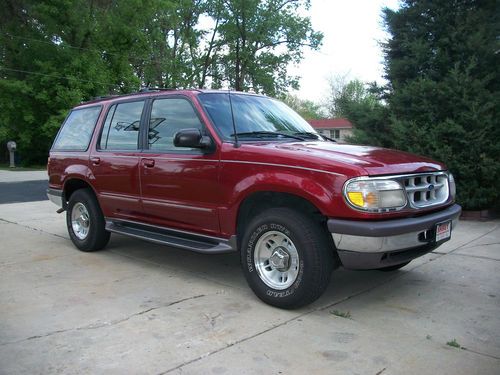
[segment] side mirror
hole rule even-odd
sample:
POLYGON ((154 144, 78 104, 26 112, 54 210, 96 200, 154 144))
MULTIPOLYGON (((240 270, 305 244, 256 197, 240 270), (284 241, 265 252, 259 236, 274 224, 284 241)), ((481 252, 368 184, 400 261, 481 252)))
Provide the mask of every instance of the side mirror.
POLYGON ((177 147, 198 148, 210 151, 213 147, 213 143, 212 139, 208 136, 202 136, 200 129, 185 129, 176 133, 174 137, 174 146, 177 147))

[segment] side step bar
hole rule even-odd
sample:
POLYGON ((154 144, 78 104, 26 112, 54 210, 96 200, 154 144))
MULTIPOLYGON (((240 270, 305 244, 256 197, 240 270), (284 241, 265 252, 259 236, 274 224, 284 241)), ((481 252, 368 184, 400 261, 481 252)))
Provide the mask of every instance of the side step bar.
POLYGON ((106 230, 110 232, 121 234, 137 238, 156 243, 197 252, 202 253, 216 254, 234 252, 236 251, 236 236, 232 236, 229 240, 182 231, 151 225, 124 220, 106 218, 106 230))

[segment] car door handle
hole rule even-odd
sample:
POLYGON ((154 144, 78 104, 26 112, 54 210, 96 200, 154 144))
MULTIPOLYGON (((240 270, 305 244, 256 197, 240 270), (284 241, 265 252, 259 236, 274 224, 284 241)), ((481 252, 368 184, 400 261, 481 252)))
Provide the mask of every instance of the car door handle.
POLYGON ((155 163, 156 162, 152 159, 142 159, 142 163, 145 167, 150 168, 154 167, 155 163))
POLYGON ((98 157, 91 157, 90 159, 93 165, 97 165, 96 166, 100 164, 100 158, 98 157))

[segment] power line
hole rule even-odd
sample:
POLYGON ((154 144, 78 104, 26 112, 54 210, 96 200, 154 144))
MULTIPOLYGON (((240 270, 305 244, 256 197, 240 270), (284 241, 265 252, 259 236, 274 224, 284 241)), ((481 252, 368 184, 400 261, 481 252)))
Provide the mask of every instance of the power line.
POLYGON ((84 82, 95 83, 104 85, 108 85, 117 86, 117 84, 113 84, 108 82, 103 82, 88 80, 71 77, 62 76, 58 75, 52 75, 41 73, 30 71, 10 68, 0 67, 1 70, 5 70, 10 71, 24 73, 28 74, 44 76, 48 77, 55 78, 70 80, 74 80, 84 82))
MULTIPOLYGON (((24 40, 34 41, 35 42, 47 44, 54 46, 60 46, 60 45, 57 44, 49 41, 32 38, 13 35, 9 33, 3 33, 4 36, 7 36, 13 38, 24 40)), ((65 43, 61 45, 65 47, 73 49, 88 51, 92 52, 96 52, 100 54, 105 53, 110 55, 121 56, 123 55, 119 55, 121 54, 104 51, 99 50, 73 46, 69 44, 65 43)))

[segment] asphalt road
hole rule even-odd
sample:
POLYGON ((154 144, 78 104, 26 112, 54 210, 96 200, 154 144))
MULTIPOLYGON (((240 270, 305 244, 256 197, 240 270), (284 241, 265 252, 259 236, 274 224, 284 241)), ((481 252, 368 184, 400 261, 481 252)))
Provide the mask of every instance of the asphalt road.
POLYGON ((47 180, 36 180, 32 181, 8 182, 0 182, 0 204, 11 203, 30 202, 47 200, 46 191, 48 184, 47 180))

